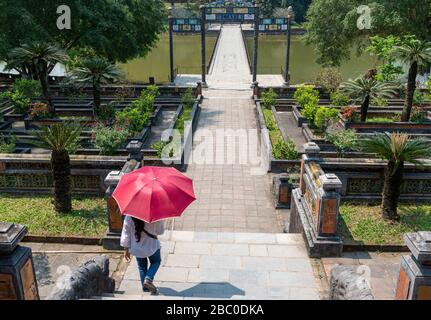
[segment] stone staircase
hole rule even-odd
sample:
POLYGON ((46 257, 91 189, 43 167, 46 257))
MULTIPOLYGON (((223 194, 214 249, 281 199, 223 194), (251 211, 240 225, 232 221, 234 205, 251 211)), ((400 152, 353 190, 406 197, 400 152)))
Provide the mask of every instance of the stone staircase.
POLYGON ((135 260, 132 260, 127 269, 116 293, 92 298, 98 300, 146 300, 233 299, 269 299, 300 300, 319 299, 320 284, 314 273, 311 262, 307 255, 302 236, 298 234, 242 233, 174 231, 165 233, 162 239, 162 265, 156 277, 155 282, 160 291, 160 296, 153 296, 142 292, 135 260))

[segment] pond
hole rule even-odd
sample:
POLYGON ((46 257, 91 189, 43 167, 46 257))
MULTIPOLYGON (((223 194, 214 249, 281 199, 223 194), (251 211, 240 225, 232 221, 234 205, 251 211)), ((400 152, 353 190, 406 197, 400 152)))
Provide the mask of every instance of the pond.
MULTIPOLYGON (((293 36, 291 46, 290 71, 292 84, 299 84, 313 81, 321 68, 316 62, 316 56, 313 47, 306 45, 302 40, 300 36, 293 36)), ((285 70, 286 48, 286 36, 280 35, 259 35, 258 74, 281 74, 282 67, 285 70)), ((365 54, 359 57, 353 52, 350 60, 343 63, 340 68, 340 72, 345 80, 356 77, 363 74, 368 70, 376 65, 377 61, 375 57, 365 54)), ((253 61, 253 37, 247 37, 247 45, 250 61, 253 61)))
MULTIPOLYGON (((126 75, 127 80, 137 82, 148 82, 149 77, 154 76, 156 83, 164 83, 169 82, 170 65, 169 58, 169 38, 168 34, 162 34, 156 47, 144 58, 139 58, 132 60, 126 64, 120 65, 126 75)), ((174 34, 174 66, 179 74, 201 74, 201 39, 200 35, 178 35, 174 34)), ((208 64, 216 42, 216 36, 206 36, 206 58, 208 64)))
MULTIPOLYGON (((148 82, 149 76, 154 76, 157 83, 165 83, 169 81, 169 39, 167 34, 162 35, 158 44, 145 58, 137 58, 121 66, 125 73, 128 80, 138 82, 148 82)), ((292 84, 296 84, 313 81, 321 68, 315 61, 316 57, 312 47, 304 44, 299 36, 292 37, 291 58, 291 76, 292 84)), ((258 74, 281 74, 281 70, 285 68, 286 37, 281 35, 268 35, 259 37, 259 47, 258 74)), ((174 65, 178 72, 184 74, 200 74, 201 70, 200 43, 200 35, 174 35, 174 65)), ((344 78, 354 78, 359 75, 365 73, 369 68, 374 66, 376 62, 375 58, 368 55, 358 57, 352 53, 352 58, 341 66, 340 70, 344 78)), ((211 55, 215 45, 216 36, 207 36, 207 46, 206 55, 208 64, 211 55)), ((250 61, 252 61, 253 37, 247 37, 247 46, 249 50, 250 61)))

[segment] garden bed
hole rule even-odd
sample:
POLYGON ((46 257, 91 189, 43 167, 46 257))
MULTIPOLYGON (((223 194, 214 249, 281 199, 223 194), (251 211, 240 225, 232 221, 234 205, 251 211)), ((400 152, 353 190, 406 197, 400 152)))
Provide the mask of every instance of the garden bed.
POLYGON ((30 194, 31 195, 0 195, 0 221, 10 222, 20 224, 27 226, 30 236, 48 236, 71 237, 92 237, 101 238, 106 230, 107 226, 106 207, 106 200, 102 197, 87 198, 83 197, 79 198, 75 197, 72 202, 73 208, 73 212, 66 214, 57 214, 54 210, 51 196, 46 196, 30 194))
POLYGON ((431 204, 417 205, 400 205, 399 212, 401 219, 399 222, 388 222, 382 219, 380 205, 362 205, 342 204, 340 208, 339 233, 343 240, 344 244, 348 246, 361 245, 374 246, 374 245, 397 246, 403 246, 404 242, 403 237, 406 232, 431 231, 431 204))

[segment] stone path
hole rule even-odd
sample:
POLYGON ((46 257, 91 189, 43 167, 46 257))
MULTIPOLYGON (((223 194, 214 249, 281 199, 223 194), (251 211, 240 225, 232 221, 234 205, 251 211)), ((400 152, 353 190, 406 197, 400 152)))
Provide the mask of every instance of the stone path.
POLYGON ((151 133, 144 146, 144 148, 149 148, 155 143, 160 141, 162 136, 163 132, 168 129, 174 118, 176 113, 176 110, 168 110, 167 108, 163 108, 161 112, 162 113, 156 124, 156 125, 151 127, 151 133))
MULTIPOLYGON (((239 142, 228 143, 226 138, 226 146, 214 143, 212 163, 196 164, 190 164, 186 174, 193 179, 198 200, 188 208, 182 218, 176 220, 174 230, 205 231, 248 232, 282 232, 285 218, 284 213, 274 209, 273 198, 271 191, 271 177, 267 175, 254 175, 252 169, 259 166, 248 163, 240 164, 239 160, 240 146, 239 142), (228 156, 228 147, 233 147, 236 157, 231 163, 223 161, 228 156), (221 162, 217 165, 216 158, 220 157, 221 162)), ((202 106, 198 129, 195 135, 195 146, 201 130, 208 130, 214 138, 219 130, 256 129, 256 123, 253 103, 250 97, 250 92, 215 90, 209 90, 204 93, 205 97, 202 106)))
MULTIPOLYGON (((176 232, 171 235, 168 231, 162 239, 162 265, 155 279, 162 297, 181 299, 199 298, 220 299, 319 299, 318 283, 314 276, 312 267, 300 235, 286 234, 186 232, 176 232)), ((149 299, 143 295, 136 263, 133 259, 117 292, 126 294, 128 299, 132 297, 149 299)))

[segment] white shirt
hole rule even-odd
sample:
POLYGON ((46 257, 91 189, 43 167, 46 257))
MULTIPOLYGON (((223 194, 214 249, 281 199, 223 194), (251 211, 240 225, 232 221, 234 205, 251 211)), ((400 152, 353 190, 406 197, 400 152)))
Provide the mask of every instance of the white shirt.
MULTIPOLYGON (((124 220, 121 238, 120 243, 123 248, 127 248, 130 250, 130 254, 138 258, 143 258, 152 256, 156 251, 160 249, 161 245, 159 240, 151 238, 144 232, 142 232, 140 241, 138 243, 135 234, 135 225, 133 220, 130 216, 126 216, 124 220)), ((164 221, 159 221, 152 223, 145 223, 145 230, 151 234, 157 236, 164 234, 164 221)))

